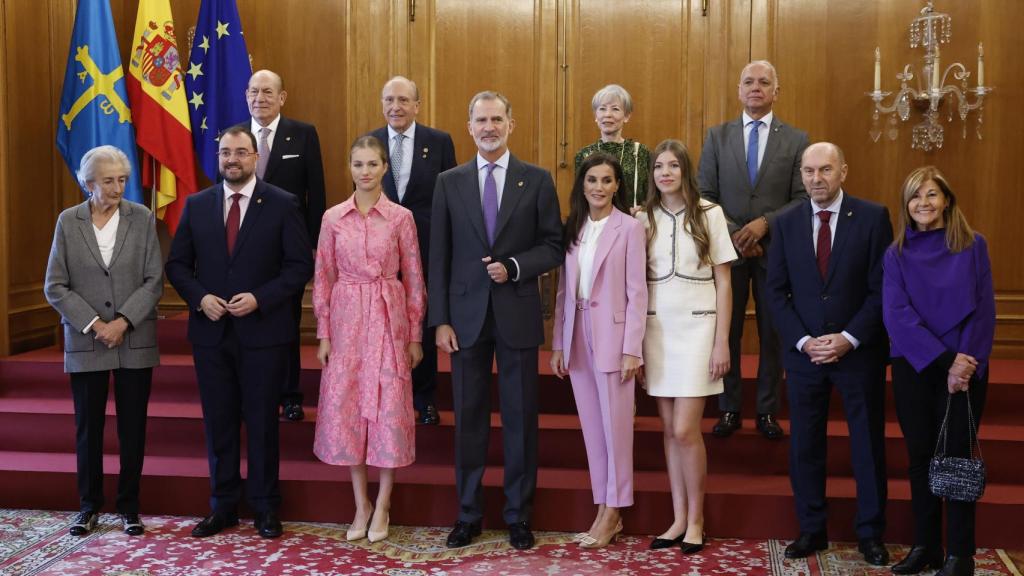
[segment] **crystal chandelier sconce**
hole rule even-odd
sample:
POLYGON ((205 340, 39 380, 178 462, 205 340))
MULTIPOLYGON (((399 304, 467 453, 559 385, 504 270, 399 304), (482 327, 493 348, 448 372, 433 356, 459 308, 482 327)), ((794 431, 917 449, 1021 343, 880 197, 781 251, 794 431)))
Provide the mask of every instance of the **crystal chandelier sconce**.
POLYGON ((951 36, 951 16, 934 10, 934 0, 928 0, 920 15, 911 24, 909 30, 910 47, 924 50, 919 76, 912 87, 909 83, 916 78, 913 66, 909 63, 895 76, 902 85, 888 106, 883 102, 894 93, 881 90, 881 55, 879 47, 875 48, 874 77, 874 90, 866 94, 874 101, 873 120, 869 134, 874 142, 878 142, 882 134, 880 115, 889 115, 885 134, 891 140, 896 140, 899 133, 897 118, 906 123, 914 110, 920 111, 921 121, 913 127, 912 148, 928 151, 942 147, 945 130, 940 117, 944 105, 948 123, 952 122, 955 112, 961 119, 962 137, 966 139, 968 130, 968 114, 977 110, 975 132, 978 139, 982 139, 983 109, 983 98, 994 89, 984 85, 984 52, 982 44, 978 44, 977 79, 976 88, 969 88, 970 73, 961 62, 954 62, 943 69, 940 60, 940 44, 948 44, 951 36), (973 102, 969 101, 971 95, 975 96, 973 102))

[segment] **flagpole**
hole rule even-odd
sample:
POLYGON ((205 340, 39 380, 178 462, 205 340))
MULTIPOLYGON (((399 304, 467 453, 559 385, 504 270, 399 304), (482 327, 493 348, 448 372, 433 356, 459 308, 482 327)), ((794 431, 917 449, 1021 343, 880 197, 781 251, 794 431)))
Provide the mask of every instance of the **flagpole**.
POLYGON ((151 190, 151 210, 153 214, 157 214, 158 207, 157 188, 159 175, 157 171, 157 162, 155 156, 146 154, 149 156, 151 163, 152 185, 151 190))

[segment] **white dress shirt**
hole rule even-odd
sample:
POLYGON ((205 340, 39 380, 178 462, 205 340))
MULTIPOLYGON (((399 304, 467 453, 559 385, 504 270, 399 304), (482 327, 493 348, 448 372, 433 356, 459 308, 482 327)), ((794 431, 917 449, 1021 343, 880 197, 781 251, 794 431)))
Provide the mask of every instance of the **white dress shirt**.
MULTIPOLYGON (((824 211, 830 212, 830 221, 829 225, 831 234, 830 247, 834 244, 836 230, 839 218, 838 218, 844 194, 841 188, 839 192, 831 204, 824 208, 819 207, 815 202, 811 201, 812 213, 812 235, 811 239, 814 252, 817 254, 817 236, 821 226, 821 222, 818 213, 824 211)), ((860 343, 859 340, 845 330, 840 333, 852 344, 854 349, 858 348, 860 343)), ((798 341, 796 347, 801 353, 805 343, 812 338, 810 335, 806 335, 798 341)))
MULTIPOLYGON (((255 185, 257 180, 255 175, 237 192, 243 195, 238 200, 240 212, 239 226, 241 227, 243 221, 251 198, 254 192, 255 185)), ((223 217, 226 225, 229 210, 232 202, 231 197, 235 192, 227 187, 226 181, 224 184, 224 210, 223 217)))
MULTIPOLYGON (((759 139, 758 142, 758 170, 760 170, 761 165, 766 148, 767 141, 770 133, 770 128, 773 117, 773 112, 770 112, 758 120, 763 123, 758 128, 759 139)), ((743 124, 744 146, 744 155, 748 149, 753 119, 744 111, 742 115, 743 124)))
MULTIPOLYGON (((270 130, 267 138, 268 154, 273 148, 274 140, 281 117, 280 113, 271 123, 265 127, 270 130)), ((264 127, 258 123, 255 119, 251 119, 251 132, 255 135, 257 142, 257 149, 260 138, 260 130, 264 127)))
MULTIPOLYGON (((109 267, 116 242, 116 236, 119 223, 119 209, 115 209, 111 217, 102 229, 93 224, 92 226, 103 263, 105 266, 109 267)), ((88 323, 82 331, 83 334, 87 334, 99 318, 98 314, 88 323)))
MULTIPOLYGON (((396 191, 399 202, 404 198, 405 192, 410 178, 414 152, 414 142, 416 123, 414 122, 401 134, 405 137, 402 141, 402 159, 401 166, 397 167, 398 179, 396 183, 396 191)), ((389 163, 394 154, 395 138, 399 133, 388 124, 387 129, 389 140, 388 144, 389 150, 389 163)), ((394 172, 396 167, 391 166, 391 171, 394 172)))
POLYGON ((579 272, 577 296, 582 299, 589 299, 592 291, 593 277, 594 271, 593 266, 599 238, 606 224, 610 218, 610 214, 598 221, 593 220, 588 216, 581 233, 578 256, 579 272))

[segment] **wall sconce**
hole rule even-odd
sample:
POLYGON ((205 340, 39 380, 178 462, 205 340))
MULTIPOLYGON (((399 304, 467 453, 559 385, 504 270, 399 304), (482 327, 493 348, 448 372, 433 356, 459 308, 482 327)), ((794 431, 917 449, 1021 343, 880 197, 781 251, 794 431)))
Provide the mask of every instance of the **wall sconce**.
POLYGON ((899 134, 897 116, 904 122, 909 119, 913 108, 923 113, 923 120, 913 127, 912 147, 926 151, 943 147, 944 128, 939 118, 940 108, 946 104, 947 122, 952 122, 955 109, 963 124, 962 137, 967 138, 967 117, 971 111, 978 110, 976 130, 978 139, 982 138, 981 128, 983 123, 983 98, 994 89, 984 85, 984 52, 982 44, 978 44, 977 85, 972 89, 967 86, 971 73, 959 62, 952 63, 943 70, 940 63, 940 44, 948 44, 951 36, 951 16, 934 10, 934 0, 927 0, 927 4, 909 27, 910 48, 922 47, 924 51, 921 76, 917 79, 916 88, 907 85, 915 76, 911 64, 904 65, 903 72, 895 75, 902 85, 888 106, 882 101, 894 93, 881 91, 881 56, 879 47, 875 48, 874 77, 874 90, 866 94, 874 101, 873 120, 869 135, 875 143, 880 139, 882 132, 879 122, 880 114, 890 114, 886 134, 890 140, 896 140, 899 134), (951 72, 955 83, 946 85, 946 81, 951 72), (968 102, 969 94, 975 94, 974 102, 968 102))

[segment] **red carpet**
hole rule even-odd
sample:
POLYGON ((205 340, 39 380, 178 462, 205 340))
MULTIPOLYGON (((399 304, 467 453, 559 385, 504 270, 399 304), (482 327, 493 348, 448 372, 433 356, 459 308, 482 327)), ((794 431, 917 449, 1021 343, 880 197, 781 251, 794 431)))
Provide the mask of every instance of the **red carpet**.
MULTIPOLYGON (((85 538, 67 536, 67 523, 73 514, 17 510, 0 510, 0 574, 7 576, 81 576, 92 575, 145 576, 269 576, 273 575, 316 576, 387 574, 393 576, 583 575, 638 575, 653 576, 692 575, 795 576, 886 575, 889 569, 867 566, 852 544, 835 544, 812 559, 795 561, 785 560, 781 554, 787 542, 776 540, 713 539, 702 553, 684 558, 676 549, 649 551, 647 537, 627 537, 604 549, 586 551, 571 542, 572 534, 551 532, 537 533, 538 545, 526 553, 512 549, 505 541, 505 532, 486 532, 470 546, 453 552, 443 547, 447 529, 392 527, 390 539, 376 544, 345 542, 343 524, 286 523, 284 536, 276 541, 259 539, 249 523, 202 541, 187 536, 196 519, 170 516, 143 516, 148 531, 142 537, 129 537, 118 531, 114 515, 103 515, 101 527, 85 538)), ((986 549, 977 554, 978 576, 1017 575, 1021 574, 1003 550, 986 549)), ((899 559, 906 551, 904 546, 889 546, 891 555, 899 559)))

